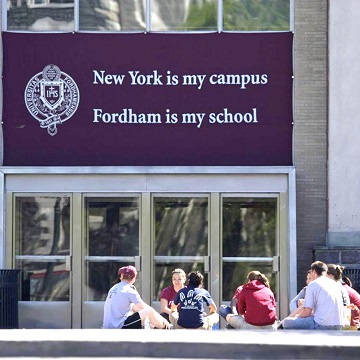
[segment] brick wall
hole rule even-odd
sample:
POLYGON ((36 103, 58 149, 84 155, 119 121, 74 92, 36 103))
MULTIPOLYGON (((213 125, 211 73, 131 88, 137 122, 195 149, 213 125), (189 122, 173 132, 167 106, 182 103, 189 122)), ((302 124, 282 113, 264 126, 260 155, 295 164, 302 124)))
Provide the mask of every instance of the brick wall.
POLYGON ((294 102, 294 163, 296 168, 297 206, 297 257, 298 285, 299 289, 304 285, 307 271, 313 259, 313 250, 314 246, 326 245, 327 219, 327 120, 328 98, 327 65, 327 48, 328 12, 326 0, 316 0, 312 1, 295 1, 294 70, 295 75, 294 102))

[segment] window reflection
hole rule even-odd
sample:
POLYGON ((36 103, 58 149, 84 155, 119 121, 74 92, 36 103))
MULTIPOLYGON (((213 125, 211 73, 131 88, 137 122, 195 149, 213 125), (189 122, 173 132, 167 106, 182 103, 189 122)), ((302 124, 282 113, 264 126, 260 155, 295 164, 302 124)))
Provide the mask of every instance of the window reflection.
POLYGON ((151 31, 216 31, 217 27, 217 0, 152 0, 151 5, 151 31))
POLYGON ((256 262, 246 262, 236 261, 236 258, 258 257, 271 258, 277 254, 276 249, 277 198, 223 198, 223 231, 223 257, 234 258, 234 261, 223 262, 223 300, 231 299, 235 289, 240 285, 246 281, 246 277, 249 272, 253 270, 257 270, 263 272, 271 282, 271 264, 267 264, 256 262))
POLYGON ((41 262, 19 261, 17 263, 17 267, 23 270, 22 276, 21 297, 21 301, 69 301, 69 293, 70 295, 69 286, 69 273, 66 269, 65 263, 46 262, 48 263, 41 262))
POLYGON ((139 198, 135 197, 116 199, 98 198, 86 198, 86 215, 87 231, 85 252, 86 256, 85 265, 85 270, 86 300, 90 301, 105 300, 107 292, 117 279, 117 272, 120 267, 131 264, 135 256, 139 255, 139 198), (129 260, 122 262, 122 260, 117 261, 114 257, 129 257, 129 260), (113 257, 108 260, 104 257, 113 257))
POLYGON ((8 0, 7 24, 8 30, 21 31, 74 31, 74 0, 8 0))
POLYGON ((237 31, 288 31, 290 26, 289 22, 290 18, 290 0, 262 0, 258 1, 238 0, 223 0, 223 24, 224 30, 230 31, 232 30, 237 31))
POLYGON ((16 234, 15 251, 16 255, 70 255, 70 199, 67 197, 18 197, 16 200, 16 234))
POLYGON ((208 243, 208 202, 207 198, 156 198, 155 203, 155 255, 178 256, 203 256, 207 255, 208 243))
POLYGON ((230 262, 223 264, 223 282, 222 301, 230 301, 237 287, 246 283, 247 283, 247 276, 249 272, 256 270, 261 272, 268 278, 270 285, 271 290, 275 293, 275 299, 277 299, 276 295, 277 285, 277 279, 276 274, 273 273, 271 264, 266 264, 257 262, 241 263, 230 262))
MULTIPOLYGON (((79 1, 79 17, 78 22, 80 31, 108 31, 112 32, 125 31, 146 31, 146 13, 150 10, 150 25, 151 31, 217 31, 218 27, 217 20, 217 0, 150 0, 150 9, 148 9, 146 0, 8 0, 7 5, 7 20, 8 30, 19 31, 75 31, 74 2, 79 1)), ((241 0, 223 0, 223 27, 225 31, 288 31, 290 24, 290 0, 261 0, 257 1, 241 0)))
MULTIPOLYGON (((159 258, 155 262, 154 300, 158 300, 159 294, 164 287, 171 285, 171 277, 172 271, 176 268, 181 268, 187 273, 198 270, 204 274, 204 256, 208 255, 208 199, 205 197, 197 197, 189 198, 179 197, 159 198, 154 199, 155 229, 155 248, 154 255, 159 258), (176 257, 190 256, 195 258, 186 261, 176 257)), ((207 278, 205 278, 204 285, 207 286, 207 278)))
POLYGON ((83 31, 144 31, 146 28, 145 12, 146 14, 146 0, 109 0, 105 1, 101 0, 81 0, 79 6, 79 28, 83 31))
POLYGON ((20 197, 16 198, 15 212, 16 223, 15 228, 15 245, 16 267, 22 270, 23 277, 22 286, 22 300, 41 301, 69 301, 69 273, 66 269, 64 257, 70 255, 70 197, 38 197, 20 197))

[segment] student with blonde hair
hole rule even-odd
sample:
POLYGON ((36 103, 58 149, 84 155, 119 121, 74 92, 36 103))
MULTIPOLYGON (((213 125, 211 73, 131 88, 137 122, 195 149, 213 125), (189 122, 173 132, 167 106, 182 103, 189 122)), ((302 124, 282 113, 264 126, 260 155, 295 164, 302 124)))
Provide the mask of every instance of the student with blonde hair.
POLYGON ((172 285, 169 286, 163 289, 160 295, 160 311, 161 315, 169 321, 169 317, 171 313, 171 308, 173 304, 176 295, 177 295, 178 291, 184 288, 186 280, 186 274, 183 269, 177 268, 172 271, 172 285))
POLYGON ((265 275, 258 271, 251 271, 247 276, 248 282, 244 285, 238 295, 237 308, 238 315, 233 313, 230 307, 221 306, 220 310, 220 314, 234 329, 266 329, 277 330, 276 304, 274 295, 270 288, 269 281, 265 275))

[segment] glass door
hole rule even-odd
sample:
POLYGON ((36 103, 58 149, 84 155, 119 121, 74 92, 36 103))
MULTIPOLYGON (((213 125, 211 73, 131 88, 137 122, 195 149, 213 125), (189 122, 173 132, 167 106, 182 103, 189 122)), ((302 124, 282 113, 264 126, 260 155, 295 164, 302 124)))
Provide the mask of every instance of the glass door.
POLYGON ((205 279, 204 287, 208 288, 209 262, 209 196, 205 195, 186 195, 152 196, 153 212, 153 262, 153 282, 152 301, 155 306, 158 306, 159 296, 162 290, 166 287, 171 285, 172 271, 176 268, 181 268, 187 273, 193 270, 198 270, 204 275, 205 279))
POLYGON ((21 289, 19 308, 19 328, 71 328, 71 256, 72 252, 71 235, 71 197, 66 195, 33 195, 18 195, 14 197, 14 240, 15 268, 22 270, 21 289))
MULTIPOLYGON (((140 269, 140 221, 139 217, 140 205, 140 196, 115 196, 97 197, 93 196, 84 196, 85 221, 84 228, 85 235, 84 258, 84 279, 82 313, 82 328, 100 328, 102 324, 103 307, 108 291, 118 279, 118 268, 130 264, 140 269)), ((139 277, 135 284, 136 288, 141 286, 139 277)))
POLYGON ((278 290, 279 286, 278 281, 279 250, 278 239, 278 198, 276 195, 264 197, 259 195, 246 197, 237 195, 222 195, 222 202, 222 302, 225 303, 230 301, 237 287, 247 282, 247 275, 250 271, 257 270, 265 274, 269 281, 273 292, 278 302, 278 290))

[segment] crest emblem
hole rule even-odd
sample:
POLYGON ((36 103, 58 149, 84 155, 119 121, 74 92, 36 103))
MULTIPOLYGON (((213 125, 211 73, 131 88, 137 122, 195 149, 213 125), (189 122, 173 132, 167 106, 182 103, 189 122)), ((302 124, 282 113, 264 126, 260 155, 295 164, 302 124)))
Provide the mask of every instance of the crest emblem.
POLYGON ((38 73, 30 79, 26 87, 24 96, 26 106, 29 112, 35 119, 39 121, 41 128, 47 128, 47 132, 52 136, 57 135, 57 125, 62 123, 71 118, 78 108, 80 97, 79 90, 74 80, 68 75, 60 70, 58 66, 51 64, 45 67, 42 72, 38 73))

